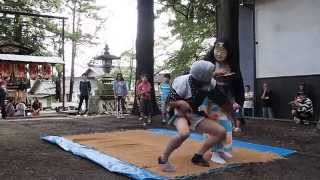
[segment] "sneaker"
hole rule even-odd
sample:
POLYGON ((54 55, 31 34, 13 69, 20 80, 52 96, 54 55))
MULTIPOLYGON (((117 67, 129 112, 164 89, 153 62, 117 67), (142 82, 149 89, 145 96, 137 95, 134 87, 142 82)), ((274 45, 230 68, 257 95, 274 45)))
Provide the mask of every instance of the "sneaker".
POLYGON ((148 118, 147 123, 149 124, 153 123, 152 122, 151 118, 148 118))
POLYGON ((165 124, 166 122, 166 120, 164 119, 162 119, 162 123, 165 124))
POLYGON ((144 121, 143 126, 147 126, 147 122, 146 124, 144 121))
POLYGON ((220 164, 226 164, 226 161, 217 153, 213 153, 211 159, 212 162, 220 164))
POLYGON ((160 157, 158 159, 158 163, 160 167, 160 169, 164 172, 175 172, 176 170, 175 166, 172 165, 169 161, 165 162, 162 161, 160 157))
POLYGON ((84 113, 84 117, 87 117, 89 115, 85 114, 84 113))
POLYGON ((139 120, 142 121, 143 119, 143 117, 139 117, 139 120))
POLYGON ((79 117, 82 115, 78 114, 75 116, 79 117))
POLYGON ((204 159, 203 156, 204 155, 195 154, 191 160, 193 164, 200 166, 206 167, 210 167, 210 166, 209 162, 204 159))

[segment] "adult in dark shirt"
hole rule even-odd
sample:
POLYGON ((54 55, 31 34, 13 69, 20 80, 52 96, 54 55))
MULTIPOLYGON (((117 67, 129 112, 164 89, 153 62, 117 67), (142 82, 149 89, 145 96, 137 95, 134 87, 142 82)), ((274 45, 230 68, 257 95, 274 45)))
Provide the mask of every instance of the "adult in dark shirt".
POLYGON ((80 81, 79 90, 80 88, 80 100, 78 108, 78 114, 80 114, 81 108, 83 101, 84 99, 85 101, 86 107, 85 111, 85 115, 88 111, 88 103, 89 97, 91 90, 91 84, 89 80, 88 79, 86 74, 85 74, 83 75, 82 76, 82 81, 80 81))
POLYGON ((7 116, 6 111, 6 107, 5 103, 6 97, 7 95, 4 81, 1 81, 0 84, 0 105, 2 117, 4 119, 6 119, 7 116))
POLYGON ((274 116, 273 117, 272 104, 272 93, 267 83, 264 83, 263 86, 263 90, 261 98, 262 102, 262 117, 267 118, 273 118, 274 116))

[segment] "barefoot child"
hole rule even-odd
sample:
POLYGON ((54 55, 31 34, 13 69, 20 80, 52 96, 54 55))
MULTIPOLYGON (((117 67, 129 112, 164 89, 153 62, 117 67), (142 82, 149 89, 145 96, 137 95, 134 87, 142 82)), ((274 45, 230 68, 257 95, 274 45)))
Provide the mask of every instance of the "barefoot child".
POLYGON ((227 160, 231 159, 232 157, 232 153, 231 155, 232 149, 232 124, 225 114, 221 112, 221 108, 215 104, 207 98, 206 98, 203 103, 200 107, 200 110, 204 111, 209 119, 216 121, 224 128, 226 132, 226 136, 224 140, 220 143, 216 143, 211 149, 212 153, 211 161, 212 161, 219 164, 225 164, 227 160))
POLYGON ((141 109, 143 111, 141 111, 144 118, 144 126, 145 126, 147 122, 148 124, 152 123, 152 110, 151 93, 151 85, 148 80, 146 75, 142 75, 141 77, 141 81, 138 85, 138 86, 137 90, 140 97, 140 106, 142 106, 141 109))
POLYGON ((162 119, 162 123, 166 123, 167 119, 167 101, 166 101, 168 96, 170 92, 170 74, 165 74, 164 76, 164 80, 160 85, 159 90, 160 88, 160 99, 161 107, 162 119))

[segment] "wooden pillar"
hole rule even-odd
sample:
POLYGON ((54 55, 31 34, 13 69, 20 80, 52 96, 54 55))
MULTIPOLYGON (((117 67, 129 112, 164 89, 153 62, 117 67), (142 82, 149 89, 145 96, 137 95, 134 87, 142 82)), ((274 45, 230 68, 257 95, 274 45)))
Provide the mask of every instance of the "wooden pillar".
MULTIPOLYGON (((65 60, 64 50, 65 46, 64 48, 65 32, 64 30, 65 26, 65 19, 62 19, 62 58, 65 64, 65 60)), ((63 65, 63 96, 62 98, 63 108, 65 108, 65 94, 66 96, 65 89, 65 65, 64 63, 63 65)))

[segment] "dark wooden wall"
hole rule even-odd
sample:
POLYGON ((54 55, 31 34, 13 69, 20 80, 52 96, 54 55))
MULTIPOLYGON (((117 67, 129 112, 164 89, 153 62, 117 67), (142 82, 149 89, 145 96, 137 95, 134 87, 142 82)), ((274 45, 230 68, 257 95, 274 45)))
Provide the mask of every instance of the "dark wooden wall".
POLYGON ((315 115, 313 120, 318 120, 320 117, 320 75, 309 75, 307 76, 297 76, 283 77, 261 78, 257 79, 257 101, 256 105, 257 115, 260 116, 261 114, 261 103, 260 99, 262 92, 262 85, 264 82, 268 83, 273 93, 273 107, 275 118, 291 118, 291 110, 288 102, 292 100, 296 94, 298 90, 298 85, 302 82, 306 82, 306 89, 313 103, 315 115))

